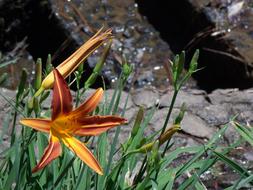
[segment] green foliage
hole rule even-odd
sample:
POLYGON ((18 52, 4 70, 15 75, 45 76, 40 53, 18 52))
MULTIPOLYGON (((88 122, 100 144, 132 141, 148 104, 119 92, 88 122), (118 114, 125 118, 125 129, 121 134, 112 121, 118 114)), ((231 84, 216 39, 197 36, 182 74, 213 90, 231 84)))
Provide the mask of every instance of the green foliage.
POLYGON ((3 73, 0 77, 0 86, 7 80, 8 74, 7 73, 3 73))
POLYGON ((42 61, 39 57, 39 59, 37 59, 35 67, 36 67, 35 71, 35 75, 34 88, 36 91, 40 88, 42 80, 42 61))
MULTIPOLYGON (((113 134, 105 133, 97 137, 86 138, 87 146, 92 146, 95 154, 104 170, 104 175, 100 176, 91 171, 85 164, 68 150, 64 148, 62 155, 38 173, 32 174, 31 169, 35 166, 37 159, 41 157, 47 144, 47 136, 41 133, 22 126, 18 133, 17 116, 26 117, 49 117, 50 113, 44 112, 41 106, 50 94, 50 91, 45 91, 38 97, 29 102, 29 97, 32 97, 42 81, 41 60, 38 60, 36 66, 36 79, 34 85, 26 85, 27 71, 23 71, 17 91, 16 99, 14 101, 4 97, 9 102, 12 107, 12 111, 8 113, 2 124, 2 129, 0 137, 0 143, 3 143, 3 136, 7 131, 11 123, 12 128, 10 146, 0 153, 0 189, 8 190, 11 189, 60 189, 88 189, 120 189, 124 190, 133 189, 143 190, 150 189, 163 189, 167 190, 176 189, 206 189, 205 182, 201 177, 205 172, 210 171, 218 162, 222 162, 240 175, 237 183, 226 189, 239 189, 243 187, 252 187, 253 176, 249 170, 229 157, 229 152, 237 147, 243 142, 247 142, 253 146, 253 132, 252 127, 242 125, 236 122, 233 118, 231 122, 242 138, 238 140, 226 147, 220 147, 219 143, 230 125, 228 124, 222 127, 206 144, 197 146, 187 147, 180 147, 173 150, 173 134, 178 131, 186 109, 185 104, 182 105, 180 112, 174 121, 171 129, 168 125, 177 95, 181 88, 189 78, 197 69, 197 61, 199 53, 197 50, 191 61, 190 66, 188 71, 184 71, 185 57, 184 52, 176 56, 171 68, 172 70, 174 93, 169 109, 162 128, 148 136, 143 135, 147 127, 154 114, 158 110, 155 106, 151 109, 146 111, 141 107, 136 115, 135 121, 133 125, 124 126, 132 129, 127 139, 120 145, 119 136, 122 128, 118 126, 113 134), (176 165, 174 164, 181 155, 188 155, 184 161, 176 165), (166 135, 165 145, 158 141, 166 135)), ((118 108, 121 101, 121 95, 127 80, 132 71, 132 67, 124 60, 122 66, 122 72, 119 77, 114 93, 110 101, 105 101, 97 110, 101 115, 116 114, 124 117, 127 105, 127 100, 122 111, 118 108)), ((76 102, 76 106, 83 94, 95 81, 102 68, 111 45, 110 42, 94 70, 82 89, 80 83, 81 74, 85 73, 81 65, 75 73, 75 82, 77 83, 76 102)), ((49 73, 52 69, 51 62, 51 56, 49 56, 47 61, 45 74, 49 73)))

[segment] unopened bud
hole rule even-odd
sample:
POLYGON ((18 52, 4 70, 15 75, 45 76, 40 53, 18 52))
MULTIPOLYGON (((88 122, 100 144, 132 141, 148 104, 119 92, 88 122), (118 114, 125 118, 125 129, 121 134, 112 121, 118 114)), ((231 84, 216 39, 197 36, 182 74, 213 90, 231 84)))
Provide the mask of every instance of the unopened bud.
POLYGON ((180 125, 173 125, 172 127, 168 129, 160 136, 159 141, 159 145, 161 145, 168 140, 172 138, 171 137, 178 131, 182 129, 181 128, 180 125))

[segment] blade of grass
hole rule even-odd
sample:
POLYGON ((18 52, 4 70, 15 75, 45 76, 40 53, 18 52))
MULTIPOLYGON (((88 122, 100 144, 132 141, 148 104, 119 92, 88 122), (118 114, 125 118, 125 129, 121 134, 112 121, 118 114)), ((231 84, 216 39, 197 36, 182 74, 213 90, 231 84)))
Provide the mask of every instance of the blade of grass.
MULTIPOLYGON (((98 148, 99 162, 102 168, 105 168, 107 164, 106 161, 107 145, 108 147, 107 138, 107 133, 105 133, 101 135, 98 140, 98 148)), ((104 181, 106 176, 98 176, 97 186, 98 188, 96 189, 103 189, 104 185, 104 181)))
POLYGON ((176 170, 172 168, 167 168, 166 170, 160 171, 160 172, 157 179, 158 179, 158 189, 172 190, 175 178, 175 174, 176 170))
POLYGON ((170 153, 170 154, 166 156, 166 159, 165 157, 161 167, 161 171, 165 169, 170 163, 171 165, 171 162, 177 158, 179 154, 185 153, 192 154, 199 152, 202 150, 203 150, 203 146, 196 146, 192 147, 186 147, 178 148, 170 153))
MULTIPOLYGON (((112 163, 112 159, 116 148, 116 145, 118 141, 119 134, 121 129, 120 126, 116 128, 116 131, 114 135, 111 147, 109 154, 108 163, 105 170, 105 175, 106 177, 109 173, 110 168, 112 163)), ((117 113, 115 111, 117 110, 119 103, 119 101, 121 97, 122 90, 123 90, 121 78, 120 77, 118 84, 119 90, 117 96, 116 95, 116 90, 115 90, 109 106, 109 109, 107 113, 108 114, 110 113, 113 106, 114 103, 114 110, 113 114, 117 113), (116 101, 115 105, 114 102, 116 96, 116 101)))
POLYGON ((68 172, 67 172, 73 163, 76 157, 69 158, 71 157, 67 154, 69 153, 66 153, 63 161, 63 164, 60 170, 59 175, 56 180, 53 186, 53 188, 57 187, 61 181, 62 179, 68 172))
POLYGON ((0 69, 12 64, 15 64, 17 61, 17 59, 13 59, 13 60, 2 62, 0 65, 0 69))
MULTIPOLYGON (((206 157, 202 165, 202 166, 196 173, 199 177, 202 174, 215 164, 218 160, 218 158, 217 157, 213 157, 213 152, 210 152, 207 158, 206 157)), ((197 177, 193 175, 182 183, 180 187, 182 190, 188 188, 190 188, 190 186, 194 185, 198 182, 198 178, 195 178, 197 177)), ((225 148, 224 149, 222 153, 223 154, 225 155, 226 154, 231 150, 233 150, 237 145, 238 147, 239 141, 232 144, 231 147, 225 148)), ((189 172, 190 170, 195 168, 189 168, 189 172)))
MULTIPOLYGON (((248 184, 252 182, 253 182, 253 174, 251 174, 251 175, 244 179, 243 179, 235 186, 232 188, 238 190, 244 187, 248 184)), ((252 187, 252 184, 251 185, 252 187)))
POLYGON ((18 144, 16 144, 18 143, 14 144, 11 146, 15 147, 15 154, 16 152, 15 160, 13 164, 13 166, 10 170, 8 176, 8 177, 4 186, 4 189, 9 190, 7 189, 11 189, 12 185, 17 179, 19 173, 20 165, 20 154, 18 144))
MULTIPOLYGON (((47 139, 44 134, 43 134, 39 132, 35 133, 37 134, 37 138, 38 152, 38 157, 41 158, 47 145, 47 139)), ((47 181, 46 172, 42 172, 40 176, 40 183, 44 185, 45 183, 46 185, 47 181)), ((54 174, 53 178, 57 177, 54 174)), ((55 165, 54 163, 53 161, 53 165, 55 165)), ((36 164, 32 165, 35 166, 35 165, 36 164)), ((55 170, 54 172, 56 172, 55 170)), ((53 180, 54 182, 54 179, 53 180)))
POLYGON ((226 156, 225 155, 218 152, 212 149, 210 149, 220 160, 227 164, 232 168, 235 170, 241 175, 245 177, 249 177, 250 176, 247 170, 243 167, 238 164, 234 161, 230 159, 226 156))
POLYGON ((235 122, 232 123, 237 131, 247 142, 251 144, 252 147, 253 145, 253 135, 251 131, 250 130, 247 126, 240 125, 239 123, 235 122))
POLYGON ((81 163, 80 171, 78 176, 77 181, 74 188, 72 188, 77 190, 82 189, 87 189, 86 186, 86 180, 83 180, 87 178, 87 167, 85 167, 85 165, 81 163))

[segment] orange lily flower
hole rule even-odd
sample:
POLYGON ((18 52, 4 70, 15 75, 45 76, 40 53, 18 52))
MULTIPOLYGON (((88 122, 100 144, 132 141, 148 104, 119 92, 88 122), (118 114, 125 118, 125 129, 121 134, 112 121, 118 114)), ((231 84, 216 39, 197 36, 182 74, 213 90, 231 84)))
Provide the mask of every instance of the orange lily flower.
POLYGON ((92 169, 96 172, 101 175, 103 174, 102 168, 94 156, 83 143, 76 139, 73 135, 86 136, 94 136, 106 131, 111 128, 126 122, 125 118, 110 115, 106 116, 101 116, 97 115, 93 116, 89 115, 97 106, 102 97, 103 92, 102 88, 97 89, 95 93, 81 105, 72 111, 72 97, 67 84, 62 76, 56 68, 53 72, 55 81, 53 88, 52 111, 51 119, 25 118, 20 121, 21 124, 28 126, 39 131, 49 133, 49 144, 45 150, 41 159, 32 172, 35 172, 43 168, 56 158, 61 155, 62 150, 60 141, 70 149, 84 162, 92 169))

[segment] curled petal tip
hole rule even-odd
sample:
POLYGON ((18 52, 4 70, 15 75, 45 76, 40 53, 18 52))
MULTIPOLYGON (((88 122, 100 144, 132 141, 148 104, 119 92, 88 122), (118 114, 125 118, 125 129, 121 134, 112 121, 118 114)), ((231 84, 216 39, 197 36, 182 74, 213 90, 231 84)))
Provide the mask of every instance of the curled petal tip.
POLYGON ((103 93, 104 92, 103 88, 99 87, 101 88, 96 89, 100 92, 98 93, 103 93))
POLYGON ((103 175, 103 170, 99 171, 96 172, 100 175, 103 175))

